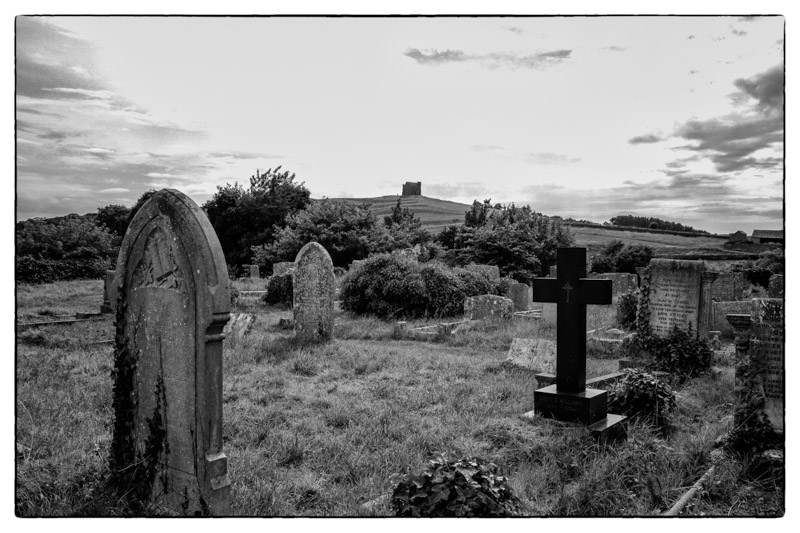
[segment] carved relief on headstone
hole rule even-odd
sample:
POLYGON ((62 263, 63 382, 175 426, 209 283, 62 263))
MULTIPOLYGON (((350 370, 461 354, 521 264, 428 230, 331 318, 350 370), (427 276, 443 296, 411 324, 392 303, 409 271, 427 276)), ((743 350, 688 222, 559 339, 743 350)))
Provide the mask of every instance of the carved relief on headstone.
POLYGON ((293 273, 293 307, 296 338, 304 340, 322 341, 332 339, 334 322, 333 315, 335 292, 335 282, 332 259, 323 246, 315 242, 309 242, 299 251, 295 260, 296 267, 293 273))
POLYGON ((141 208, 133 219, 122 243, 116 269, 119 298, 117 310, 114 380, 114 422, 110 468, 120 482, 136 484, 137 492, 152 503, 186 515, 207 514, 227 514, 229 510, 230 482, 227 474, 227 459, 222 449, 222 331, 229 318, 230 292, 227 268, 219 241, 205 214, 192 200, 178 191, 167 189, 155 193, 141 208))

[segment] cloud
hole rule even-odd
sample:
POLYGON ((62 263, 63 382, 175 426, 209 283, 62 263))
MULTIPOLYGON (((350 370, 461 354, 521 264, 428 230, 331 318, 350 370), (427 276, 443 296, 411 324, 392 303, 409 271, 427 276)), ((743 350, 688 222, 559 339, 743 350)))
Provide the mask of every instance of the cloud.
POLYGON ((741 36, 747 35, 747 32, 742 30, 739 30, 735 28, 734 27, 731 31, 734 35, 741 36))
POLYGON ((582 159, 577 157, 572 157, 562 154, 547 152, 542 152, 538 153, 528 153, 524 155, 527 161, 535 164, 546 165, 567 165, 579 162, 582 159))
POLYGON ((532 69, 538 69, 556 65, 570 58, 572 51, 564 49, 532 54, 522 54, 506 52, 477 55, 468 54, 460 50, 430 50, 424 52, 415 48, 410 48, 403 54, 413 59, 419 64, 426 65, 439 65, 448 63, 471 62, 476 62, 487 68, 495 68, 506 66, 514 69, 520 67, 532 69))
POLYGON ((734 82, 734 86, 747 95, 757 100, 759 109, 766 111, 774 110, 783 113, 784 97, 784 82, 785 78, 783 65, 776 65, 776 66, 762 73, 747 79, 738 79, 734 82))
POLYGON ((522 28, 514 26, 505 26, 504 29, 513 33, 517 34, 521 34, 525 31, 522 28))
POLYGON ((632 138, 627 141, 631 144, 644 144, 662 142, 664 139, 654 134, 646 134, 644 135, 640 135, 632 138))

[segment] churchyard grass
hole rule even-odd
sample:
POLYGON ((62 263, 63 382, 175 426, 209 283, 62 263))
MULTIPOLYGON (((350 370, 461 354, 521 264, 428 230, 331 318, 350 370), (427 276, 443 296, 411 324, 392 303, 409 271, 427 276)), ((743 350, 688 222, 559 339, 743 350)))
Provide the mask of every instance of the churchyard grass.
MULTIPOLYGON (((291 310, 260 307, 251 332, 239 340, 233 335, 224 343, 223 438, 231 485, 231 513, 240 516, 383 516, 391 514, 385 498, 366 509, 362 504, 390 493, 393 474, 421 471, 430 455, 444 451, 452 458, 474 455, 495 463, 522 500, 527 515, 648 515, 671 506, 709 467, 713 443, 732 426, 733 367, 724 365, 721 377, 701 377, 681 387, 672 431, 664 436, 636 420, 630 424, 628 441, 612 447, 598 447, 583 427, 548 419, 522 420, 520 415, 532 409, 535 380, 532 373, 501 364, 513 337, 539 336, 555 339, 555 332, 531 320, 516 319, 495 325, 477 324, 447 341, 392 340, 393 323, 336 312, 335 340, 324 345, 295 342, 290 331, 277 328, 278 318, 291 318, 291 310)), ((64 326, 50 326, 18 333, 16 349, 16 513, 27 516, 123 515, 132 513, 105 488, 113 414, 111 404, 112 345, 90 343, 113 337, 113 324, 107 320, 64 326)), ((718 465, 716 483, 688 506, 685 515, 750 515, 783 507, 765 488, 772 480, 742 484, 743 464, 727 459, 718 465)), ((18 316, 33 316, 43 309, 90 312, 101 306, 102 281, 19 287, 18 316)), ((611 325, 611 309, 590 306, 587 320, 589 329, 611 325)), ((616 361, 588 359, 588 378, 616 370, 616 361)), ((412 321, 408 327, 443 322, 448 320, 412 321)))

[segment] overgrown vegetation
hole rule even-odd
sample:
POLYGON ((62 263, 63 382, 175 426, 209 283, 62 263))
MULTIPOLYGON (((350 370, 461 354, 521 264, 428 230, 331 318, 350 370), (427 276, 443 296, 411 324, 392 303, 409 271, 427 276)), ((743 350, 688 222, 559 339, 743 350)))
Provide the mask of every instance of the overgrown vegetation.
POLYGON ((620 327, 627 329, 633 329, 636 324, 636 317, 639 294, 639 290, 632 290, 619 295, 617 303, 617 316, 620 327))
POLYGON ((708 342, 695 336, 691 329, 682 329, 675 326, 666 337, 662 337, 637 331, 634 336, 625 340, 621 349, 623 353, 637 358, 646 369, 666 371, 680 379, 684 380, 706 373, 711 365, 713 353, 708 342))
POLYGON ((502 517, 517 516, 520 512, 520 502, 509 485, 506 478, 497 474, 497 466, 474 457, 457 460, 449 460, 443 455, 429 461, 427 466, 421 474, 410 474, 397 484, 392 493, 391 504, 396 517, 502 517))
POLYGON ((341 308, 358 314, 371 315, 383 318, 446 317, 463 313, 463 303, 465 298, 482 294, 497 294, 504 284, 507 291, 507 282, 496 282, 481 274, 461 268, 452 268, 435 261, 421 263, 393 254, 379 254, 368 259, 357 269, 349 274, 343 281, 340 292, 341 308))
POLYGON ((653 252, 651 248, 647 246, 635 244, 626 244, 619 240, 612 240, 606 244, 605 248, 599 253, 592 258, 591 267, 591 271, 596 273, 619 272, 636 273, 636 267, 646 267, 649 263, 653 256, 653 252))
POLYGON ((532 278, 546 274, 550 266, 556 263, 556 248, 571 246, 574 240, 569 230, 556 218, 551 218, 533 211, 527 206, 517 207, 513 204, 505 207, 499 204, 492 206, 489 199, 480 204, 477 200, 473 203, 472 209, 465 214, 464 226, 448 226, 435 239, 444 249, 442 260, 452 266, 463 266, 471 263, 497 265, 502 275, 523 283, 530 283, 532 278))
POLYGON ((665 428, 669 422, 669 415, 676 405, 676 394, 670 387, 651 374, 638 369, 629 369, 624 370, 624 375, 609 391, 608 408, 610 412, 621 414, 631 417, 642 417, 658 428, 665 428))
POLYGON ((287 305, 291 306, 293 301, 293 279, 292 272, 290 271, 279 275, 274 275, 269 278, 267 285, 267 291, 262 300, 269 305, 287 305))

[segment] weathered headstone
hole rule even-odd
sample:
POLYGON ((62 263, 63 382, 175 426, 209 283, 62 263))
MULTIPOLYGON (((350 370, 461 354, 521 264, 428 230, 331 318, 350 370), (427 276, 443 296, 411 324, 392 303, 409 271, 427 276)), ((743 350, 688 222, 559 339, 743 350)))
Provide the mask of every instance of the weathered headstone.
POLYGON ((104 282, 103 304, 101 306, 101 313, 115 313, 117 292, 114 284, 115 270, 106 270, 104 282))
POLYGON ((496 265, 490 265, 476 264, 468 264, 465 268, 470 271, 477 272, 485 276, 491 280, 499 280, 500 276, 499 267, 496 265))
POLYGON ((513 301, 507 298, 495 295, 480 295, 466 298, 464 304, 464 314, 466 319, 471 320, 480 320, 484 319, 495 320, 509 320, 513 317, 514 306, 513 301))
POLYGON ((769 278, 768 293, 770 298, 784 298, 784 276, 779 274, 774 274, 769 278))
POLYGON ((249 268, 249 277, 252 279, 260 279, 260 270, 258 265, 250 265, 249 268))
POLYGON ((717 301, 737 301, 742 300, 745 285, 743 272, 720 272, 712 284, 711 290, 712 300, 717 301))
POLYGON ((620 294, 624 294, 630 291, 635 291, 638 287, 638 278, 636 274, 624 273, 601 273, 590 276, 595 279, 604 279, 612 281, 612 300, 616 301, 620 294))
POLYGON ((273 263, 273 276, 277 276, 282 275, 296 267, 294 261, 287 261, 285 262, 281 262, 273 263))
POLYGON ((586 304, 611 304, 612 283, 608 280, 590 279, 586 277, 586 248, 559 248, 557 252, 557 278, 534 278, 533 283, 534 299, 557 304, 557 327, 556 384, 534 391, 534 409, 540 415, 567 421, 579 421, 590 426, 591 431, 601 440, 611 434, 623 431, 625 417, 607 414, 607 391, 586 388, 586 304))
POLYGON ((508 296, 513 302, 515 311, 527 311, 532 301, 532 292, 529 285, 520 283, 513 283, 509 285, 508 296))
POLYGON ((334 322, 333 314, 335 295, 335 280, 332 261, 326 249, 317 242, 308 242, 298 253, 295 260, 296 267, 293 273, 293 306, 295 330, 296 337, 301 340, 318 341, 324 341, 332 338, 334 322))
POLYGON ((507 359, 503 362, 510 364, 538 373, 549 373, 554 374, 556 370, 555 363, 556 347, 554 342, 550 340, 542 339, 514 338, 508 352, 507 359))
POLYGON ((761 362, 762 372, 761 378, 766 399, 766 411, 773 423, 779 422, 782 428, 785 392, 784 379, 785 352, 784 300, 775 298, 752 300, 751 321, 751 364, 755 361, 761 362))
POLYGON ((156 505, 186 515, 223 515, 229 512, 230 484, 227 472, 227 460, 222 447, 222 355, 223 329, 230 316, 230 290, 226 264, 220 243, 204 212, 188 197, 176 190, 164 189, 154 194, 134 216, 123 240, 117 262, 116 274, 119 296, 116 318, 116 346, 114 370, 114 423, 110 464, 113 475, 122 486, 130 485, 133 494, 156 505))
POLYGON ((556 278, 557 276, 557 265, 551 265, 549 269, 549 273, 548 277, 552 278, 556 278))
POLYGON ((711 293, 711 285, 718 274, 706 271, 703 261, 695 261, 660 259, 651 259, 649 267, 649 295, 645 304, 649 306, 650 318, 649 323, 651 331, 654 335, 666 337, 674 327, 686 330, 690 328, 693 333, 700 338, 707 338, 710 327, 712 306, 711 293))

